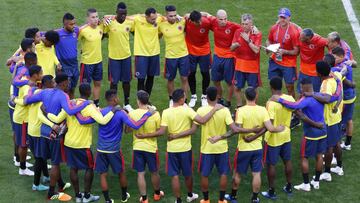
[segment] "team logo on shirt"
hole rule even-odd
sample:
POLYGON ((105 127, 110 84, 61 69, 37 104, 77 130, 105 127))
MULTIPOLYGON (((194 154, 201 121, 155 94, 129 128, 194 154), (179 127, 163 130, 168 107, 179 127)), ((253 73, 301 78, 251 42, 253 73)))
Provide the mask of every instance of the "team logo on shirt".
POLYGON ((226 29, 225 32, 226 34, 230 34, 231 32, 231 30, 230 29, 226 29))
POLYGON ((285 37, 286 40, 289 40, 290 39, 290 35, 288 34, 286 34, 285 37))
POLYGON ((182 31, 181 30, 183 29, 182 26, 178 26, 178 30, 182 31))
POLYGON ((201 28, 200 31, 200 33, 205 33, 205 29, 203 28, 201 28))
POLYGON ((126 32, 129 32, 130 30, 130 28, 128 27, 126 27, 126 32))
POLYGON ((310 49, 314 49, 315 47, 315 45, 314 44, 310 44, 309 47, 310 49))

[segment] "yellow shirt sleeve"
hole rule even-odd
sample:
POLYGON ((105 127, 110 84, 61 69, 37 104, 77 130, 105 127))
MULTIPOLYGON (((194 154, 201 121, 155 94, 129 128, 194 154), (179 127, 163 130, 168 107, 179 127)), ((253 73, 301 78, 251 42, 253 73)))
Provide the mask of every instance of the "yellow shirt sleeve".
POLYGON ((329 85, 329 80, 325 80, 321 86, 321 88, 320 92, 325 94, 332 95, 332 89, 330 83, 329 85))
POLYGON ((14 101, 16 104, 24 106, 24 99, 22 98, 15 97, 14 101))
POLYGON ((65 120, 65 119, 67 115, 67 113, 62 109, 60 113, 57 115, 53 115, 55 114, 48 113, 48 115, 47 115, 49 119, 53 122, 58 123, 60 123, 65 120))
POLYGON ((234 123, 234 120, 233 120, 230 112, 227 108, 225 112, 226 113, 225 116, 225 121, 226 125, 230 125, 230 124, 234 123))
POLYGON ((53 123, 48 119, 45 117, 40 108, 40 105, 39 107, 38 111, 38 115, 37 115, 39 120, 46 125, 52 128, 54 124, 55 123, 53 123))
POLYGON ((168 123, 167 112, 168 111, 164 110, 162 115, 161 122, 161 126, 168 126, 168 123))
POLYGON ((238 124, 243 124, 243 119, 242 115, 239 110, 236 112, 236 118, 235 122, 238 124))
POLYGON ((194 119, 197 115, 197 114, 192 108, 188 107, 189 108, 186 108, 187 115, 192 119, 190 120, 194 120, 194 119))
POLYGON ((263 120, 264 118, 263 122, 266 122, 270 120, 269 114, 267 110, 265 108, 261 108, 264 110, 262 112, 263 116, 263 120))
POLYGON ((267 109, 269 116, 269 118, 273 120, 275 119, 275 111, 273 103, 274 102, 268 101, 266 107, 267 105, 267 109))
POLYGON ((156 128, 159 129, 161 124, 161 118, 159 112, 156 112, 154 116, 155 116, 156 128))
POLYGON ((114 114, 112 111, 108 112, 104 117, 101 113, 96 107, 94 104, 91 104, 84 108, 81 112, 82 115, 86 117, 90 116, 91 117, 98 123, 102 125, 106 125, 112 118, 114 114))

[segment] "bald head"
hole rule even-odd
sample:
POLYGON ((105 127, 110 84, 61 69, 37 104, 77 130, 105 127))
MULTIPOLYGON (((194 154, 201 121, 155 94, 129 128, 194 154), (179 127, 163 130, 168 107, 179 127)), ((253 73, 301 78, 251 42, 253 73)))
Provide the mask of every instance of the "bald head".
POLYGON ((217 19, 219 26, 225 26, 227 22, 227 14, 225 10, 221 9, 219 10, 218 10, 216 15, 217 17, 217 19))

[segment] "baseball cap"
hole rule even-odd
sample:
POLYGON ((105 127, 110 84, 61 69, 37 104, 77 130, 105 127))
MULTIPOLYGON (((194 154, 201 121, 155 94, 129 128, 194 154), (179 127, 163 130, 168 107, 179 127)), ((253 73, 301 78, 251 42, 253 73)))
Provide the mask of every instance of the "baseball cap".
POLYGON ((291 16, 291 11, 287 8, 281 8, 278 13, 278 17, 283 17, 287 18, 291 16))

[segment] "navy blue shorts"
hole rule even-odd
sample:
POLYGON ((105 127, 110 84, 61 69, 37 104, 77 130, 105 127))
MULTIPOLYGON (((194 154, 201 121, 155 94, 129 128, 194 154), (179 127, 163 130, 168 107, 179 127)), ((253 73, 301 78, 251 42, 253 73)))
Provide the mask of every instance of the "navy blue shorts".
POLYGON ((169 176, 176 176, 180 175, 181 172, 183 176, 187 177, 192 176, 193 164, 193 159, 192 150, 189 151, 185 152, 178 152, 174 153, 170 152, 167 152, 166 157, 166 171, 169 176))
POLYGON ((232 82, 234 75, 234 69, 235 67, 234 62, 235 64, 234 58, 226 58, 218 57, 215 53, 213 57, 213 62, 211 66, 211 77, 212 81, 220 81, 225 80, 226 83, 230 85, 232 82))
POLYGON ((287 161, 291 160, 291 142, 287 142, 279 146, 274 147, 270 146, 266 143, 265 142, 263 158, 263 162, 272 165, 276 165, 278 161, 279 157, 281 157, 283 161, 287 161))
POLYGON ((60 139, 53 139, 49 140, 49 148, 51 163, 53 165, 58 165, 61 163, 66 161, 66 157, 64 149, 64 142, 63 138, 58 138, 60 139))
POLYGON ((50 139, 48 138, 44 138, 46 137, 41 136, 39 140, 39 149, 38 154, 39 152, 38 157, 40 157, 44 159, 44 160, 51 159, 50 146, 50 139))
POLYGON ((110 165, 114 174, 118 174, 123 172, 125 169, 125 164, 123 156, 121 152, 121 151, 113 153, 105 153, 97 151, 96 154, 95 159, 95 163, 94 167, 95 171, 101 174, 102 173, 107 173, 108 171, 109 165, 110 165))
POLYGON ((207 177, 211 174, 212 169, 215 165, 220 176, 221 175, 226 175, 229 173, 230 169, 230 163, 229 154, 230 153, 226 152, 225 153, 217 154, 205 154, 201 153, 199 158, 198 167, 198 171, 202 176, 207 177))
POLYGON ((341 122, 336 124, 335 124, 331 126, 327 126, 327 147, 334 147, 336 146, 339 141, 340 143, 342 133, 341 132, 341 122))
POLYGON ((164 76, 167 80, 171 81, 175 79, 177 72, 178 69, 181 77, 188 77, 188 76, 190 72, 189 60, 189 56, 188 55, 180 58, 165 58, 164 76))
POLYGON ((37 137, 31 136, 29 134, 28 139, 29 147, 34 156, 34 157, 39 158, 41 158, 41 154, 40 137, 37 137))
POLYGON ((80 74, 80 83, 86 82, 87 83, 91 83, 92 80, 97 81, 101 81, 103 76, 103 66, 102 62, 98 62, 100 63, 92 64, 85 64, 81 63, 80 74))
POLYGON ((14 109, 13 109, 9 107, 9 115, 12 128, 12 131, 15 132, 15 126, 13 120, 13 115, 14 109))
POLYGON ((263 151, 262 149, 258 150, 250 151, 238 151, 238 149, 237 149, 235 154, 234 161, 234 170, 236 170, 236 172, 242 174, 246 174, 249 167, 250 167, 252 172, 261 172, 261 171, 263 167, 262 159, 263 151))
POLYGON ((116 60, 109 58, 108 67, 108 79, 111 83, 118 84, 119 81, 124 82, 130 82, 131 80, 132 75, 131 70, 131 57, 129 57, 124 59, 118 60, 116 60))
POLYGON ((28 145, 28 140, 27 127, 27 123, 20 124, 16 123, 14 123, 15 129, 15 142, 16 146, 23 147, 27 147, 28 145))
POLYGON ((79 74, 80 76, 77 64, 73 66, 70 66, 62 65, 62 72, 66 74, 69 78, 70 83, 69 88, 70 89, 75 89, 77 85, 79 78, 79 74))
POLYGON ((135 56, 135 77, 139 79, 143 79, 147 77, 148 76, 158 76, 160 73, 160 56, 158 55, 154 55, 156 56, 135 56))
POLYGON ((273 59, 271 59, 269 60, 268 79, 270 80, 274 77, 278 76, 276 77, 284 78, 285 83, 288 84, 294 84, 297 78, 296 72, 296 68, 294 67, 288 67, 282 66, 274 62, 273 59))
POLYGON ((299 76, 297 85, 297 89, 298 93, 301 93, 300 87, 300 83, 302 80, 302 79, 306 78, 310 78, 312 82, 313 86, 314 92, 320 92, 320 88, 322 83, 321 78, 317 76, 310 76, 306 75, 301 72, 299 72, 299 76))
POLYGON ((309 158, 311 157, 315 158, 316 156, 320 154, 324 154, 326 152, 327 144, 326 138, 324 138, 317 140, 310 140, 303 137, 302 140, 301 144, 300 153, 301 157, 309 158))
POLYGON ((244 88, 245 86, 246 81, 247 83, 247 85, 253 87, 257 88, 259 85, 259 74, 257 73, 248 73, 239 71, 235 71, 235 79, 234 83, 237 88, 240 89, 244 88))
POLYGON ((93 169, 94 165, 93 156, 91 151, 89 148, 77 149, 65 146, 64 145, 66 161, 68 167, 76 169, 82 169, 84 170, 89 169, 93 169))
POLYGON ((354 110, 355 102, 354 102, 350 104, 344 104, 342 114, 342 124, 345 125, 348 121, 352 120, 354 110))
POLYGON ((196 72, 197 64, 199 64, 200 70, 202 72, 208 72, 211 66, 211 60, 212 62, 211 55, 210 53, 207 55, 201 56, 197 56, 189 54, 189 60, 190 68, 190 72, 196 72))
POLYGON ((154 172, 158 171, 160 164, 159 159, 158 152, 154 153, 144 151, 134 150, 133 153, 132 168, 136 170, 138 172, 144 172, 145 170, 145 166, 147 165, 150 172, 154 172))

